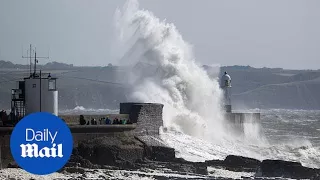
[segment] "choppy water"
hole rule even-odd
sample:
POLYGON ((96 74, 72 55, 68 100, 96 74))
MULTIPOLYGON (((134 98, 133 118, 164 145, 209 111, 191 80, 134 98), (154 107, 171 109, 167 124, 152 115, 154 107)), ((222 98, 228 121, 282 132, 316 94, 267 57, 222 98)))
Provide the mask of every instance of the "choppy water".
POLYGON ((276 109, 274 110, 263 111, 261 118, 263 118, 261 122, 263 129, 263 131, 268 138, 272 142, 283 142, 288 141, 286 142, 303 141, 309 141, 314 146, 320 146, 320 110, 312 110, 314 111, 306 110, 284 110, 276 109))
MULTIPOLYGON (((203 161, 213 159, 223 159, 228 155, 232 154, 250 157, 262 160, 265 159, 278 159, 296 161, 301 162, 304 166, 320 168, 320 111, 294 110, 275 109, 273 110, 261 110, 261 120, 260 127, 252 126, 247 127, 247 131, 254 133, 247 133, 246 141, 239 139, 221 139, 221 141, 211 141, 199 139, 176 131, 170 131, 162 132, 161 137, 166 144, 176 149, 177 153, 177 156, 192 161, 203 161)), ((77 107, 76 109, 60 112, 69 114, 71 113, 96 114, 117 113, 119 110, 98 110, 81 108, 77 107)))
POLYGON ((320 168, 320 143, 319 138, 320 134, 319 130, 320 126, 320 111, 286 110, 269 110, 261 112, 261 121, 259 129, 258 131, 256 126, 247 127, 247 131, 255 132, 251 134, 247 134, 246 141, 234 138, 234 140, 226 139, 214 142, 201 140, 181 133, 169 132, 163 133, 162 137, 169 146, 176 148, 179 156, 192 161, 203 161, 209 159, 222 159, 231 154, 255 158, 260 160, 267 159, 277 159, 301 162, 304 165, 309 167, 320 168), (254 134, 259 131, 259 135, 254 134))

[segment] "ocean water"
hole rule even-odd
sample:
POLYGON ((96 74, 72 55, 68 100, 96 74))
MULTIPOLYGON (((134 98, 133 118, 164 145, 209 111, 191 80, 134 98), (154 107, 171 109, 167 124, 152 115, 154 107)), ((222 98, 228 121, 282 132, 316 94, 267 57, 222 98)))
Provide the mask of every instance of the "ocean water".
MULTIPOLYGON (((165 144, 176 149, 176 156, 191 161, 201 162, 206 160, 219 159, 223 159, 228 155, 237 155, 255 158, 260 160, 267 159, 277 159, 301 162, 304 166, 316 168, 320 168, 320 110, 313 110, 315 111, 305 110, 272 109, 274 110, 247 110, 242 112, 261 112, 261 119, 259 123, 252 125, 248 124, 245 132, 247 137, 234 137, 234 139, 223 139, 220 141, 210 141, 210 138, 203 139, 198 137, 195 137, 173 129, 161 130, 161 138, 165 144)), ((81 113, 86 114, 95 114, 118 113, 118 110, 99 110, 80 108, 78 107, 72 110, 62 111, 62 113, 73 114, 81 113)))
POLYGON ((309 142, 314 146, 320 146, 320 110, 293 110, 277 109, 272 110, 267 110, 263 111, 262 117, 263 121, 262 122, 263 130, 265 134, 271 142, 293 142, 297 141, 302 142, 304 141, 309 142))
POLYGON ((288 110, 261 110, 261 120, 259 125, 248 125, 247 131, 255 133, 249 133, 247 139, 252 139, 252 141, 249 140, 245 141, 237 139, 231 140, 226 140, 219 142, 206 141, 186 135, 182 133, 172 132, 166 132, 162 134, 164 141, 170 146, 176 148, 178 153, 177 156, 193 161, 203 161, 209 159, 222 159, 231 154, 255 158, 260 160, 269 159, 277 159, 301 162, 304 166, 316 168, 320 168, 320 130, 320 111, 288 110), (256 141, 260 139, 261 143, 256 141))

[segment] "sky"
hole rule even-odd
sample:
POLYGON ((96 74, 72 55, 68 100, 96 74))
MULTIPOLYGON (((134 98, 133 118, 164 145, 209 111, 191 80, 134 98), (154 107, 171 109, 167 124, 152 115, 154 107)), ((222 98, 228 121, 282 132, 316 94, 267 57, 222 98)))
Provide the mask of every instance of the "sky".
MULTIPOLYGON (((166 0, 140 0, 140 7, 151 11, 158 17, 174 24, 187 42, 193 45, 195 57, 198 63, 210 65, 215 64, 224 65, 240 65, 258 67, 279 67, 287 69, 320 69, 320 1, 316 0, 262 0, 258 1, 254 0, 166 0)), ((110 52, 113 42, 112 33, 114 29, 113 22, 114 14, 117 7, 122 7, 124 0, 57 0, 53 1, 33 0, 0 0, 0 60, 11 61, 15 63, 24 64, 28 63, 28 59, 23 59, 22 55, 26 56, 27 50, 30 43, 36 45, 38 56, 49 56, 49 59, 40 59, 40 64, 54 61, 77 65, 86 65, 93 66, 100 65, 104 66, 110 63, 116 64, 115 60, 110 57, 110 52)))

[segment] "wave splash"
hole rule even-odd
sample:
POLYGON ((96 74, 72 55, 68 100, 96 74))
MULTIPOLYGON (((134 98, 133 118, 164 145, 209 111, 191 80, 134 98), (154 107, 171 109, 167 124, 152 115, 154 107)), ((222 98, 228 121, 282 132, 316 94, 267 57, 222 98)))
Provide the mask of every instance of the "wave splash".
MULTIPOLYGON (((185 42, 174 25, 160 20, 149 11, 139 9, 139 5, 137 1, 132 0, 127 2, 122 9, 117 9, 115 17, 117 37, 116 46, 120 65, 130 65, 133 67, 129 82, 132 87, 130 100, 141 102, 155 102, 164 104, 164 126, 193 136, 204 138, 210 136, 213 128, 215 132, 222 130, 221 122, 224 121, 220 107, 222 93, 220 89, 217 78, 211 79, 206 72, 206 71, 197 65, 193 56, 191 46, 185 42), (148 66, 155 69, 155 72, 148 73, 143 70, 137 70, 137 64, 148 66)), ((215 133, 215 138, 219 133, 215 133)))

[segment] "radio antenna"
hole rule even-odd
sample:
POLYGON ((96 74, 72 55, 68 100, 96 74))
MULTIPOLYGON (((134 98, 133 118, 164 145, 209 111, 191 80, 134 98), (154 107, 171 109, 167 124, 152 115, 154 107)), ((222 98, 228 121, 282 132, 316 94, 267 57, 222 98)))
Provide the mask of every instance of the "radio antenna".
POLYGON ((32 44, 30 44, 30 49, 28 50, 29 52, 29 56, 25 57, 26 56, 22 56, 22 58, 29 58, 30 62, 29 61, 30 65, 30 78, 32 75, 32 58, 34 58, 34 71, 33 76, 37 75, 36 74, 36 64, 38 63, 38 59, 42 58, 43 59, 49 59, 49 55, 48 57, 37 57, 36 50, 36 48, 33 49, 32 46, 32 44), (34 57, 32 57, 32 53, 33 55, 32 51, 34 51, 34 57))

